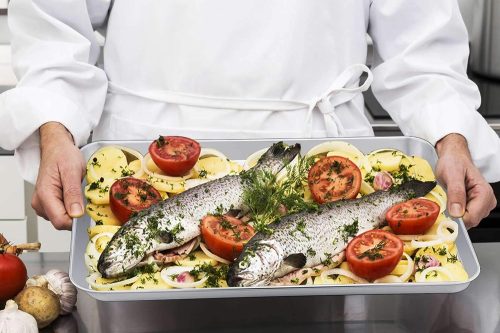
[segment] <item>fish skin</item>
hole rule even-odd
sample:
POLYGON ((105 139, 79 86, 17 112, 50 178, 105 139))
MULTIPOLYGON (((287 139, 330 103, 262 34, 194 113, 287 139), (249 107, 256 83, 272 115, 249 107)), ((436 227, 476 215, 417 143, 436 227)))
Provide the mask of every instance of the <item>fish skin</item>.
MULTIPOLYGON (((172 249, 180 246, 200 235, 199 223, 202 218, 208 214, 218 212, 226 212, 232 209, 243 209, 243 194, 245 185, 240 175, 229 175, 197 186, 152 206, 126 222, 112 238, 99 258, 97 268, 103 277, 108 278, 124 275, 131 270, 147 255, 157 251, 172 249)), ((276 173, 286 166, 300 151, 300 144, 287 147, 280 141, 271 146, 269 150, 261 157, 254 169, 267 170, 276 173)))
POLYGON ((228 285, 232 287, 261 286, 269 285, 272 281, 298 269, 312 267, 320 264, 344 251, 348 243, 354 236, 379 227, 383 224, 386 210, 397 203, 403 202, 411 198, 423 196, 435 187, 436 182, 421 182, 414 179, 393 190, 375 192, 358 199, 338 201, 322 205, 318 212, 303 212, 286 216, 269 226, 273 232, 267 233, 259 232, 247 243, 238 259, 233 263, 228 273, 227 279, 228 285), (346 230, 352 229, 357 220, 358 231, 351 235, 346 230))

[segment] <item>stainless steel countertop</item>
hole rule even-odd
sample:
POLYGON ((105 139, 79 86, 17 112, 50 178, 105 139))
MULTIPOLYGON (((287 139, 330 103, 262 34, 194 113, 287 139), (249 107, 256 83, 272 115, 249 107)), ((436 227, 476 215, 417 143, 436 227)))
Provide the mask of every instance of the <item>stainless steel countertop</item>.
MULTIPOLYGON (((79 292, 77 309, 72 315, 59 318, 53 325, 41 332, 90 332, 94 333, 107 332, 260 332, 382 332, 386 333, 397 332, 500 332, 500 261, 498 257, 500 250, 500 243, 479 243, 474 245, 481 267, 481 274, 465 291, 454 294, 387 295, 319 297, 298 297, 186 300, 136 302, 98 302, 83 292, 79 292)), ((52 268, 58 268, 68 271, 68 253, 46 254, 26 253, 21 257, 27 265, 30 275, 43 273, 52 268)))

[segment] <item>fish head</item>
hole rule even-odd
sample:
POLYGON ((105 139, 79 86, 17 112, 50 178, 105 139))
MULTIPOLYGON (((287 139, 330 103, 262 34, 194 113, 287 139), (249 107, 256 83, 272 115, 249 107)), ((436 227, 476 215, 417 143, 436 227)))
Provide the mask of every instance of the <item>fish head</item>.
POLYGON ((104 278, 116 277, 127 273, 143 260, 147 252, 147 244, 138 229, 131 227, 130 228, 126 223, 112 238, 100 256, 97 265, 98 270, 104 278))
POLYGON ((227 282, 229 286, 234 287, 264 286, 269 284, 275 272, 277 271, 282 260, 282 252, 277 244, 266 242, 257 242, 246 247, 233 265, 231 266, 227 276, 227 282))

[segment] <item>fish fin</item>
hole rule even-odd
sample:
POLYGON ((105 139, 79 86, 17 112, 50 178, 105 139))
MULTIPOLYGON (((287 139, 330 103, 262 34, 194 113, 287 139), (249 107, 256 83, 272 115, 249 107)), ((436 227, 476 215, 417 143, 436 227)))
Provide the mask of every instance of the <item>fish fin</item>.
POLYGON ((279 142, 275 143, 262 155, 258 161, 256 166, 251 169, 256 170, 267 170, 276 173, 283 169, 287 165, 299 154, 301 147, 299 143, 289 146, 285 145, 282 140, 279 142), (274 160, 278 159, 282 162, 278 170, 273 170, 274 160))
POLYGON ((307 260, 306 256, 302 253, 295 253, 288 256, 284 259, 284 263, 289 266, 299 269, 305 266, 307 260))
POLYGON ((424 182, 417 180, 414 180, 414 179, 401 184, 400 189, 409 191, 413 192, 415 197, 422 197, 426 195, 428 193, 435 187, 437 183, 434 181, 426 181, 424 182))

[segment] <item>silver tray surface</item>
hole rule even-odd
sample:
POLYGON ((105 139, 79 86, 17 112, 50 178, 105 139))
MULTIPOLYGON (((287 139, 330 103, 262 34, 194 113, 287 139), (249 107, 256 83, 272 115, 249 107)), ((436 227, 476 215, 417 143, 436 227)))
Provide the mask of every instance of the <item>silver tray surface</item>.
MULTIPOLYGON (((75 286, 98 300, 105 301, 135 301, 181 299, 226 298, 253 297, 296 296, 393 294, 446 293, 454 293, 466 289, 473 280, 479 275, 480 267, 465 226, 461 220, 457 220, 459 227, 459 233, 456 243, 459 256, 469 277, 467 281, 459 282, 370 284, 334 285, 245 287, 185 289, 174 289, 162 291, 151 290, 99 291, 90 289, 85 279, 88 275, 84 260, 84 255, 88 240, 87 229, 90 223, 90 218, 86 215, 73 221, 70 256, 70 277, 75 286)), ((437 156, 433 146, 426 141, 415 137, 357 137, 353 138, 300 139, 282 139, 287 143, 292 144, 298 142, 302 145, 302 154, 319 143, 329 141, 343 141, 351 143, 365 154, 377 149, 388 148, 398 149, 409 155, 416 155, 426 159, 434 169, 437 160, 437 156)), ((202 147, 218 149, 233 160, 244 160, 252 153, 258 150, 269 146, 280 139, 251 139, 247 140, 199 140, 202 147)), ((99 148, 109 145, 121 145, 135 149, 145 154, 151 141, 101 141, 85 145, 81 150, 86 160, 99 148)))

